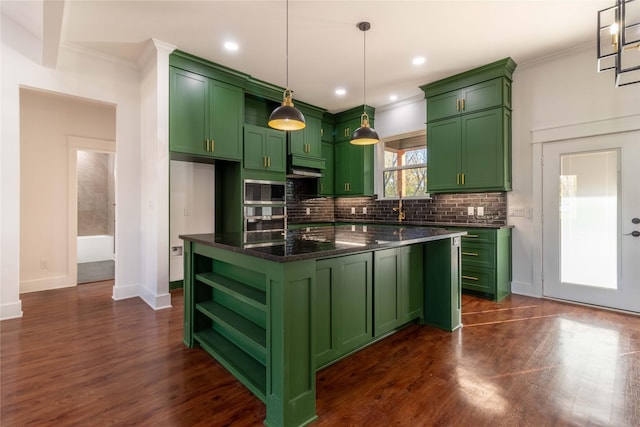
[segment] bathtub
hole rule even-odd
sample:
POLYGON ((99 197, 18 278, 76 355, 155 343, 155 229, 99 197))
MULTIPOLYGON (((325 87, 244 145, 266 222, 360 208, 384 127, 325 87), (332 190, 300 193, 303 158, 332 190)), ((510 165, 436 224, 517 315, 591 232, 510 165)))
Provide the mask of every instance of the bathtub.
POLYGON ((77 263, 95 262, 99 261, 112 260, 114 259, 114 236, 104 235, 95 235, 91 236, 78 236, 77 241, 77 263))

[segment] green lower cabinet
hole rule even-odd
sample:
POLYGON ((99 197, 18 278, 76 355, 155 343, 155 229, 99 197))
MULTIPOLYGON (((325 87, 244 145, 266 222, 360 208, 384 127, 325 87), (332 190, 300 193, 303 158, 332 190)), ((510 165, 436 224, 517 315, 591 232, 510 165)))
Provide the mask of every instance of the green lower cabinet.
POLYGON ((377 337, 385 334, 414 319, 421 317, 424 285, 423 254, 423 245, 413 245, 404 247, 384 250, 374 252, 374 336, 377 337))
POLYGON ((452 331, 462 326, 461 317, 461 300, 460 295, 461 289, 460 266, 460 237, 451 239, 435 241, 425 245, 424 252, 425 285, 424 304, 424 323, 446 330, 452 331))
POLYGON ((494 300, 498 301, 510 294, 511 272, 511 228, 501 228, 499 229, 464 229, 468 234, 462 237, 462 244, 461 257, 462 265, 461 269, 462 289, 465 290, 479 292, 494 300))
POLYGON ((372 253, 365 253, 321 260, 316 261, 316 367, 321 367, 352 351, 353 351, 372 341, 372 253))

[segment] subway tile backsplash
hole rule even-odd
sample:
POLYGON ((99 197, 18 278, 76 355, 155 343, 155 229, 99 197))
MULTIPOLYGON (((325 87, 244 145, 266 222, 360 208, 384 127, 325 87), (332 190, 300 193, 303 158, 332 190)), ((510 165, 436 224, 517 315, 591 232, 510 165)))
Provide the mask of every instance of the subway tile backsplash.
MULTIPOLYGON (((398 200, 376 200, 375 197, 324 198, 316 196, 316 179, 288 179, 287 184, 287 208, 288 220, 290 224, 300 223, 334 221, 380 221, 397 222, 398 216, 392 209, 398 206, 398 200), (356 214, 351 214, 354 207, 356 214), (367 213, 363 214, 364 207, 367 213), (309 209, 309 215, 305 212, 309 209)), ((507 224, 507 201, 506 192, 490 193, 436 194, 429 200, 403 200, 403 206, 406 216, 405 221, 413 223, 429 223, 495 225, 501 226, 507 224), (477 207, 483 207, 484 215, 478 216, 477 207), (468 207, 473 207, 473 215, 468 215, 468 207)))

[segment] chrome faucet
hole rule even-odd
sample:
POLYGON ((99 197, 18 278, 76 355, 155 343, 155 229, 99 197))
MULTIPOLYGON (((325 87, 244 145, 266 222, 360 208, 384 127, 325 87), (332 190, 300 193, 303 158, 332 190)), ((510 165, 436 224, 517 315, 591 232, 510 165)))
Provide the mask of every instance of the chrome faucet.
POLYGON ((398 207, 393 208, 393 212, 398 212, 398 222, 403 222, 401 221, 405 219, 405 211, 403 210, 403 206, 402 199, 403 198, 399 197, 399 202, 398 207))

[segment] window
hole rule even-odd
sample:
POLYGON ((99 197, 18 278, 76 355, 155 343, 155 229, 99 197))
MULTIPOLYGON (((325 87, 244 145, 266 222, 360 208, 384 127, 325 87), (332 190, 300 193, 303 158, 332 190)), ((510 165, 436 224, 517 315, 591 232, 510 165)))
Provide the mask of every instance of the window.
POLYGON ((396 198, 400 197, 415 198, 428 197, 427 190, 427 162, 426 135, 422 132, 418 135, 409 136, 405 138, 401 137, 384 141, 382 145, 383 158, 381 171, 382 181, 382 198, 396 198))

